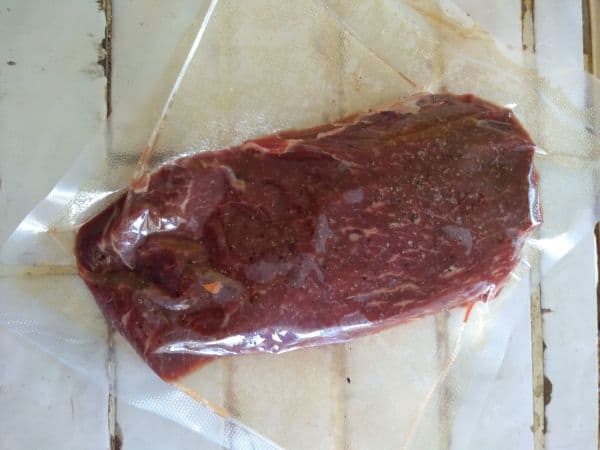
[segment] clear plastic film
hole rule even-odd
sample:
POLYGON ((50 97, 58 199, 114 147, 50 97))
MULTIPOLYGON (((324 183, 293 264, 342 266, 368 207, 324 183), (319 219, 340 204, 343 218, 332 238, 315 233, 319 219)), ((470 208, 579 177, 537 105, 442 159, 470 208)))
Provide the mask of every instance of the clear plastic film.
MULTIPOLYGON (((515 324, 528 309, 522 307, 538 277, 551 276, 553 267, 599 219, 597 175, 600 156, 597 80, 577 72, 569 77, 574 91, 565 93, 536 75, 536 62, 531 55, 503 48, 449 2, 334 2, 302 1, 284 5, 277 2, 206 2, 193 38, 159 119, 144 149, 113 119, 49 196, 26 218, 2 249, 1 257, 16 275, 23 271, 36 280, 11 283, 14 290, 39 285, 24 313, 13 303, 5 307, 5 323, 39 341, 41 346, 89 373, 86 353, 58 351, 56 343, 75 333, 93 344, 104 338, 92 297, 75 274, 73 250, 78 228, 123 193, 123 209, 117 219, 128 223, 110 244, 119 263, 136 270, 140 247, 146 252, 145 273, 172 276, 179 269, 177 260, 195 259, 206 250, 193 247, 194 231, 185 231, 191 217, 200 218, 226 189, 244 189, 244 180, 237 171, 213 167, 219 156, 179 158, 243 144, 247 140, 291 129, 298 130, 338 122, 337 126, 302 134, 289 133, 253 144, 256 152, 295 153, 277 145, 310 138, 344 136, 356 117, 341 125, 338 121, 355 113, 374 125, 387 111, 419 118, 425 103, 438 104, 423 92, 471 94, 511 110, 533 141, 543 222, 539 224, 534 193, 529 200, 529 223, 514 231, 515 241, 502 248, 516 251, 525 261, 508 274, 467 283, 471 291, 437 291, 436 309, 499 296, 491 302, 475 304, 466 322, 464 309, 454 309, 389 328, 430 311, 415 308, 411 315, 382 314, 385 321, 366 316, 359 307, 326 326, 289 328, 289 322, 219 337, 215 346, 205 345, 212 337, 200 332, 182 334, 141 314, 135 318, 155 334, 172 335, 158 347, 147 347, 148 330, 136 337, 126 314, 103 304, 104 313, 121 329, 159 373, 222 416, 230 416, 288 448, 432 448, 432 438, 443 448, 468 448, 483 401, 501 361, 515 324), (189 192, 162 190, 169 182, 173 187, 191 160, 203 167, 189 192), (183 355, 219 356, 182 377, 174 375, 183 355), (77 286, 78 298, 69 309, 55 297, 61 289, 47 289, 48 283, 77 286), (259 351, 276 352, 345 340, 386 328, 390 329, 340 345, 304 349, 289 353, 234 355, 259 351), (160 213, 170 201, 184 212, 178 215, 160 213), (194 215, 182 207, 197 195, 194 215), (156 198, 142 198, 157 181, 156 198), (521 248, 521 241, 535 224, 537 228, 521 248)), ((327 276, 315 254, 337 230, 327 215, 316 215, 312 223, 311 250, 297 252, 288 260, 259 259, 245 265, 245 276, 266 287, 277 278, 287 279, 283 293, 295 292, 309 282, 327 289, 327 276)), ((236 276, 204 267, 196 273, 196 291, 184 298, 149 285, 143 293, 153 308, 186 311, 189 297, 224 304, 217 321, 238 320, 236 299, 244 288, 236 276)), ((488 126, 505 148, 519 149, 529 144, 505 110, 486 105, 478 127, 488 126)), ((473 228, 445 223, 445 243, 466 253, 477 248, 473 228)), ((120 384, 120 395, 131 398, 140 364, 127 348, 119 366, 128 382, 120 384)), ((376 243, 381 224, 363 226, 344 234, 349 250, 367 237, 376 243)), ((347 210, 363 202, 370 191, 362 184, 339 192, 347 210)), ((185 425, 168 404, 141 402, 132 400, 185 425)), ((229 430, 227 445, 244 448, 247 436, 232 445, 231 432, 237 425, 203 431, 214 436, 229 430)), ((397 266, 370 264, 378 274, 369 274, 368 259, 355 257, 369 278, 397 266)), ((416 245, 439 247, 425 241, 429 222, 423 218, 422 233, 415 236, 416 245)), ((244 211, 255 220, 242 222, 246 226, 259 222, 261 211, 244 211)), ((316 158, 324 152, 322 146, 299 156, 316 158)), ((333 153, 337 163, 360 164, 333 153)), ((519 185, 533 188, 532 174, 519 185)), ((513 256, 504 254, 499 260, 517 264, 513 256)), ((353 282, 357 274, 346 274, 342 284, 353 282)), ((292 302, 290 316, 304 311, 292 302)), ((451 271, 462 267, 449 261, 451 271)), ((388 231, 381 236, 399 238, 388 231)), ((241 154, 243 146, 228 155, 241 154)), ((490 138, 486 133, 471 139, 490 138)), ((464 169, 469 161, 457 162, 464 169)))

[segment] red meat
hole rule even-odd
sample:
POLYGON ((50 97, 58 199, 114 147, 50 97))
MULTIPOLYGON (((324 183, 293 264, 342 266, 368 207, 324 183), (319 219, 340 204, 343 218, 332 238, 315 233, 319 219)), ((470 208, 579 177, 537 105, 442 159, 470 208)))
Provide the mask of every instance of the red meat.
POLYGON ((282 352, 296 348, 344 341, 412 318, 496 296, 517 262, 526 234, 540 221, 533 164, 534 145, 510 111, 471 96, 425 94, 408 99, 391 107, 354 116, 337 123, 303 131, 289 131, 254 140, 235 147, 173 160, 133 183, 127 194, 80 228, 76 249, 79 271, 106 316, 160 376, 170 381, 216 356, 252 352, 282 352))

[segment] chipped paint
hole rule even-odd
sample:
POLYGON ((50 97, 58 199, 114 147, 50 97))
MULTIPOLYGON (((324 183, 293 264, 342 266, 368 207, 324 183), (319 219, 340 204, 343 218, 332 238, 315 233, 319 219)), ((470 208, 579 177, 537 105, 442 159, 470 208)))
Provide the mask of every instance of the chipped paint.
POLYGON ((534 25, 535 15, 535 0, 521 0, 521 23, 522 45, 523 50, 528 50, 535 53, 535 29, 534 25))
POLYGON ((103 11, 104 13, 106 23, 105 28, 105 37, 101 40, 98 52, 99 58, 98 56, 97 64, 102 67, 103 73, 106 80, 106 87, 105 96, 107 111, 107 117, 111 115, 112 107, 111 83, 112 81, 112 56, 111 52, 112 40, 112 0, 97 0, 98 7, 99 11, 103 11))

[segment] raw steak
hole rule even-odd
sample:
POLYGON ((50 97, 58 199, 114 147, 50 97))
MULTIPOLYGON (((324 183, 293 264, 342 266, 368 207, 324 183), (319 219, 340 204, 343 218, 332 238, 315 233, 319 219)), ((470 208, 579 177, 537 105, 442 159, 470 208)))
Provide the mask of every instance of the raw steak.
POLYGON ((127 194, 80 228, 76 251, 79 271, 106 316, 162 378, 172 380, 216 356, 252 352, 284 352, 295 348, 343 341, 416 317, 496 296, 517 262, 527 232, 539 222, 533 143, 510 111, 471 96, 423 94, 389 107, 309 130, 284 132, 247 142, 239 146, 178 159, 133 182, 127 194))

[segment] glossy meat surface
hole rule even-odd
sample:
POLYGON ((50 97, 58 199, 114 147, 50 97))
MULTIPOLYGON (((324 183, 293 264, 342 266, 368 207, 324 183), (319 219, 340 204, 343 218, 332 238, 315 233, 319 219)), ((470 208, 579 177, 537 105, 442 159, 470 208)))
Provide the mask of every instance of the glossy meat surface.
POLYGON ((218 355, 264 351, 277 352, 347 340, 418 316, 495 296, 515 266, 527 232, 540 220, 533 163, 534 145, 510 112, 471 96, 423 94, 373 112, 352 116, 338 123, 301 131, 289 131, 246 142, 240 146, 178 159, 135 181, 127 194, 82 227, 78 235, 77 252, 79 271, 106 316, 161 377, 170 381, 218 355))

